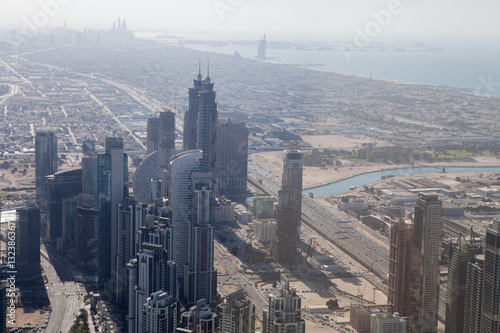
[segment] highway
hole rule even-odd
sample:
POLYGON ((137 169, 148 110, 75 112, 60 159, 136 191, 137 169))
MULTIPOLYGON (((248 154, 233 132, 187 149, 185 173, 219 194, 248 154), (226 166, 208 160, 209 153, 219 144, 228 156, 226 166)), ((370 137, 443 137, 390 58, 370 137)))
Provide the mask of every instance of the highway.
POLYGON ((48 279, 46 286, 47 293, 50 301, 52 311, 46 332, 56 333, 59 332, 68 332, 73 324, 75 317, 79 313, 79 309, 84 307, 84 299, 80 294, 87 294, 84 290, 79 287, 81 286, 73 281, 63 282, 59 277, 53 265, 45 257, 49 257, 43 245, 41 245, 41 262, 44 272, 48 279))

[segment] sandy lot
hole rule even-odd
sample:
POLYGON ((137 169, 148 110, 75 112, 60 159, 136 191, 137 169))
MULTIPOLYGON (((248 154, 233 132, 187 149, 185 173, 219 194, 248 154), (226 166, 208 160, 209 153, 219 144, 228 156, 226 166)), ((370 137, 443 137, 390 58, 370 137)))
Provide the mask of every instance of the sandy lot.
POLYGON ((315 148, 331 148, 346 149, 361 148, 363 143, 374 143, 378 147, 388 146, 391 145, 383 141, 378 140, 363 136, 358 136, 348 137, 341 135, 314 135, 312 136, 301 136, 304 142, 311 144, 315 148))
MULTIPOLYGON (((338 278, 330 279, 331 283, 335 285, 337 289, 341 290, 353 295, 363 294, 363 299, 370 302, 374 302, 374 294, 375 296, 375 304, 387 304, 387 296, 379 290, 374 290, 374 286, 369 282, 365 279, 361 277, 352 277, 350 278, 338 278)), ((341 304, 342 307, 345 304, 341 304)))
POLYGON ((14 325, 7 324, 7 327, 36 327, 37 323, 40 328, 45 322, 47 316, 47 312, 40 314, 39 309, 31 308, 18 307, 16 310, 16 324, 14 325), (26 325, 29 321, 32 325, 26 325))

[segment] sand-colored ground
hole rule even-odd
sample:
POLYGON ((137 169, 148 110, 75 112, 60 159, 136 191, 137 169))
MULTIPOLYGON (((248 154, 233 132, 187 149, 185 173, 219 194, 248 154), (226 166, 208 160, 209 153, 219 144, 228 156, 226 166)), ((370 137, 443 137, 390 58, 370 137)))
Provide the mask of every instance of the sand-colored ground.
MULTIPOLYGON (((348 161, 343 161, 343 166, 337 167, 331 166, 323 168, 317 167, 304 167, 303 180, 303 187, 304 189, 329 183, 356 175, 369 172, 392 168, 400 168, 409 167, 409 165, 393 165, 370 163, 352 163, 348 161)), ((280 176, 283 171, 284 152, 265 152, 252 155, 252 161, 263 169, 271 171, 275 176, 280 176)), ((459 166, 461 165, 468 166, 472 165, 477 166, 500 166, 500 159, 488 157, 478 157, 476 162, 468 162, 425 164, 420 166, 459 166)))
POLYGON ((375 301, 376 304, 387 304, 387 296, 377 288, 376 290, 373 285, 365 279, 361 277, 352 277, 348 278, 334 278, 329 281, 336 286, 336 288, 352 295, 359 295, 363 294, 363 300, 371 302, 375 301))
POLYGON ((301 136, 304 142, 311 144, 315 148, 327 148, 346 149, 361 148, 363 143, 372 143, 379 147, 387 146, 391 145, 386 142, 374 139, 364 136, 358 136, 348 137, 341 135, 312 135, 310 136, 301 136))
POLYGON ((37 323, 39 328, 44 324, 47 317, 47 312, 45 311, 41 314, 38 309, 32 308, 17 307, 16 312, 15 325, 7 324, 7 327, 36 327, 37 323), (31 325, 26 324, 30 322, 31 325))

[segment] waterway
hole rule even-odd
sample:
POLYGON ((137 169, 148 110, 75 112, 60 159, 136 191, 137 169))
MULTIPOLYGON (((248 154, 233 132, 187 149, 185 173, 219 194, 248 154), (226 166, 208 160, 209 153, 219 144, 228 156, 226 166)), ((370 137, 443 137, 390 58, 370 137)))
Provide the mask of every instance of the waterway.
MULTIPOLYGON (((403 168, 389 169, 381 171, 376 171, 357 175, 324 185, 304 190, 305 194, 313 193, 315 198, 344 193, 350 191, 352 187, 360 187, 364 185, 369 185, 380 181, 382 176, 392 175, 401 176, 415 174, 438 172, 442 172, 442 167, 417 167, 415 168, 403 168)), ((453 166, 444 168, 446 172, 500 172, 500 166, 496 167, 487 167, 465 166, 461 167, 457 166, 453 166)))

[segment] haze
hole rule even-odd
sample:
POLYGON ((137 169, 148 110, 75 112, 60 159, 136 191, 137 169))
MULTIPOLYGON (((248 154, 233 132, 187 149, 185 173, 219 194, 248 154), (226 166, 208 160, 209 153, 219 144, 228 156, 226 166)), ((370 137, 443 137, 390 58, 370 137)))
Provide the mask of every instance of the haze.
POLYGON ((390 3, 399 3, 400 13, 391 17, 389 23, 377 37, 377 42, 399 41, 460 40, 474 40, 480 39, 498 40, 500 33, 500 22, 497 17, 500 10, 500 3, 496 0, 484 0, 476 2, 443 0, 438 2, 427 0, 414 1, 408 0, 317 0, 308 2, 296 0, 193 0, 186 1, 176 0, 150 0, 146 1, 118 0, 99 1, 95 0, 42 0, 8 1, 2 0, 0 4, 0 30, 22 29, 27 19, 31 20, 36 13, 42 10, 42 3, 59 2, 59 9, 46 26, 53 28, 67 22, 68 27, 80 29, 85 27, 96 28, 109 28, 118 17, 126 18, 129 28, 136 32, 155 32, 190 35, 194 38, 219 39, 258 39, 266 30, 270 39, 277 40, 335 40, 352 41, 356 27, 363 29, 367 23, 374 19, 371 13, 387 9, 390 3))

